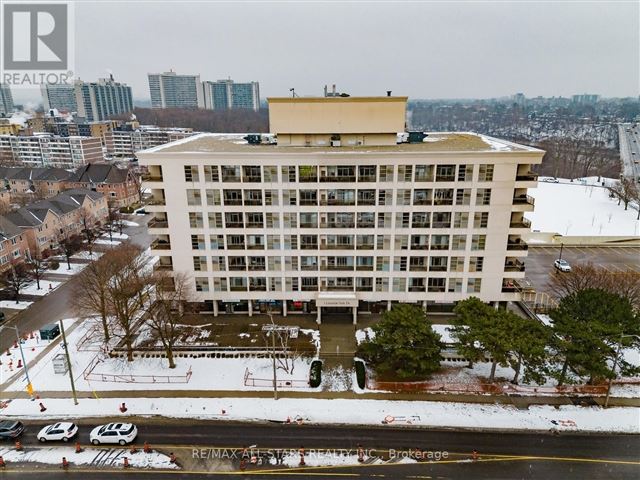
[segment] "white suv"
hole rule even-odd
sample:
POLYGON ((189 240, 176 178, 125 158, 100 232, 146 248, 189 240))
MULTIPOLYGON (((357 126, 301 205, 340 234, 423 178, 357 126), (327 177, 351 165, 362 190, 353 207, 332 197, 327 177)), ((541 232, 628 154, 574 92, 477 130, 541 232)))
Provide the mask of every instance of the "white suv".
POLYGON ((135 425, 127 423, 109 423, 111 424, 102 425, 93 429, 90 434, 90 442, 94 445, 98 445, 104 443, 125 445, 132 442, 136 437, 138 432, 135 425))
POLYGON ((51 425, 49 425, 41 429, 37 436, 38 440, 41 442, 62 440, 63 442, 67 442, 75 436, 78 432, 78 428, 75 424, 67 422, 62 422, 51 425))
POLYGON ((566 260, 562 259, 556 259, 554 262, 554 267, 558 270, 562 272, 569 272, 571 271, 571 267, 569 263, 566 260))

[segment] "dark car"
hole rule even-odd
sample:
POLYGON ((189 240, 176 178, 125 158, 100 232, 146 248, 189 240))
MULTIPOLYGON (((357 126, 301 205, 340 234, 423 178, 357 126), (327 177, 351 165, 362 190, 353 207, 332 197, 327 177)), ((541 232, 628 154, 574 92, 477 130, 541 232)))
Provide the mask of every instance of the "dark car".
POLYGON ((24 430, 24 426, 21 421, 17 421, 5 420, 0 422, 0 439, 12 440, 18 437, 22 434, 24 430))

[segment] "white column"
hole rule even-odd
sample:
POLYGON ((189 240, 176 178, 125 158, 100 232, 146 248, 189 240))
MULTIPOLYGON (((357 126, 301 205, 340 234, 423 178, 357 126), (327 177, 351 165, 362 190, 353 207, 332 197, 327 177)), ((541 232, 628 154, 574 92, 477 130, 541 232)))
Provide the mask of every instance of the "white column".
POLYGON ((356 325, 357 323, 357 306, 353 306, 355 307, 352 307, 353 311, 353 324, 356 325))
POLYGON ((497 301, 493 302, 493 305, 496 310, 500 309, 499 308, 499 303, 500 302, 497 301))
POLYGON ((392 307, 392 303, 391 301, 387 301, 387 310, 390 311, 391 311, 392 307))
POLYGON ((248 302, 248 316, 251 317, 252 317, 253 311, 253 307, 252 302, 250 299, 248 302))
POLYGON ((283 317, 286 317, 287 315, 287 305, 286 300, 282 300, 282 313, 283 317))
POLYGON ((321 323, 321 308, 323 307, 317 306, 317 317, 316 321, 319 326, 321 323))
POLYGON ((427 309, 427 301, 423 301, 423 309, 426 313, 427 309))
POLYGON ((213 302, 213 311, 214 317, 217 317, 219 312, 218 311, 218 302, 219 301, 215 300, 213 302))

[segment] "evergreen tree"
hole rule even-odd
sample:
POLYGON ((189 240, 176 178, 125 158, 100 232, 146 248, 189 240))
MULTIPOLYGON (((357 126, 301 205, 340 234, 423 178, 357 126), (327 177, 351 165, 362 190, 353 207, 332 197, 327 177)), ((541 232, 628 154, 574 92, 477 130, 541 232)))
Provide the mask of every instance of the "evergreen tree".
POLYGON ((406 304, 395 305, 392 310, 384 313, 381 321, 372 328, 375 334, 375 338, 360 345, 358 354, 373 365, 376 370, 381 373, 394 373, 402 379, 424 378, 440 369, 440 335, 433 331, 424 311, 418 307, 406 304))

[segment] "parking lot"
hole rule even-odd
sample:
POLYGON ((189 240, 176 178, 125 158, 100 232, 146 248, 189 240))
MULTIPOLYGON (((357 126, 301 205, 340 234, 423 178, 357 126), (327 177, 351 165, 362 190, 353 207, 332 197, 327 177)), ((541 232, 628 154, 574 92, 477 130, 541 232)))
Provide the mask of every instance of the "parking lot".
MULTIPOLYGON (((591 263, 596 266, 604 268, 611 272, 622 272, 633 271, 640 272, 640 246, 615 246, 611 247, 597 246, 582 246, 578 247, 563 247, 562 252, 562 258, 566 260, 572 265, 579 263, 591 263)), ((553 265, 554 260, 560 256, 560 246, 534 246, 530 245, 526 262, 526 277, 538 292, 546 292, 549 275, 555 272, 553 265)))

